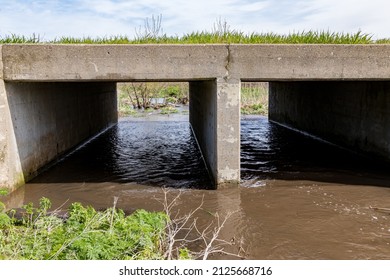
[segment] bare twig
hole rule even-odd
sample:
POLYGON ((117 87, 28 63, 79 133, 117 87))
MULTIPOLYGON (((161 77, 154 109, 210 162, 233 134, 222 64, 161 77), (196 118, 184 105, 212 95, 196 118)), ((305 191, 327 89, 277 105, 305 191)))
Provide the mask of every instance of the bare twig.
POLYGON ((216 220, 215 226, 213 227, 214 223, 210 223, 201 230, 199 229, 195 215, 200 209, 201 211, 204 201, 204 195, 198 206, 187 214, 183 214, 178 210, 173 214, 182 193, 181 191, 172 198, 168 197, 169 191, 163 188, 164 197, 161 202, 163 205, 164 211, 169 218, 166 228, 166 235, 164 239, 163 249, 164 251, 164 258, 170 260, 177 258, 180 258, 180 249, 186 249, 194 258, 206 260, 212 254, 218 253, 242 258, 245 251, 240 246, 237 254, 227 252, 224 247, 234 245, 233 242, 224 240, 220 238, 221 230, 223 229, 227 222, 235 212, 229 212, 224 215, 224 217, 220 217, 218 213, 214 216, 216 220), (197 252, 193 251, 189 251, 188 246, 196 242, 201 242, 205 248, 197 252))
POLYGON ((369 206, 371 207, 369 208, 375 211, 383 213, 390 214, 390 208, 376 207, 369 206))
POLYGON ((161 14, 156 17, 153 14, 151 18, 146 18, 144 22, 144 26, 143 27, 139 26, 135 31, 137 40, 141 40, 156 39, 163 35, 162 22, 162 16, 161 14))

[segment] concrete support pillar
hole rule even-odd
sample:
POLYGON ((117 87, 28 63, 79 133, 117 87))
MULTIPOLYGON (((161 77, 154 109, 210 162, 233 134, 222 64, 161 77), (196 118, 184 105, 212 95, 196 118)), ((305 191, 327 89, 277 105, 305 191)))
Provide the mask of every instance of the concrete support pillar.
POLYGON ((308 81, 306 82, 271 82, 269 94, 269 119, 282 124, 318 137, 325 140, 355 151, 390 161, 390 81, 308 81))
POLYGON ((227 81, 224 79, 215 79, 217 80, 197 81, 190 82, 190 122, 206 163, 208 169, 216 188, 220 187, 233 185, 238 186, 240 178, 240 81, 227 81))
POLYGON ((71 83, 51 83, 39 82, 11 83, 0 80, 0 187, 5 187, 11 191, 37 175, 44 166, 52 162, 65 153, 111 125, 117 122, 117 108, 116 83, 111 82, 71 83))

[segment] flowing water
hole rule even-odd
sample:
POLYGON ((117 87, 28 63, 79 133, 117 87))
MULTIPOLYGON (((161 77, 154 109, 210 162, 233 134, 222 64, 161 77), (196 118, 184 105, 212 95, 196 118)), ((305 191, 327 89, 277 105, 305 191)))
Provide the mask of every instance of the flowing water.
MULTIPOLYGON (((264 117, 244 118, 241 123, 241 152, 242 182, 239 188, 212 190, 207 171, 188 122, 171 116, 149 120, 123 119, 116 125, 71 154, 54 166, 9 196, 6 201, 9 207, 16 207, 31 201, 36 202, 43 196, 50 198, 55 207, 66 207, 70 202, 78 201, 99 208, 111 207, 115 196, 119 198, 117 206, 129 212, 142 208, 153 211, 162 210, 163 186, 169 187, 169 196, 173 197, 180 193, 175 210, 183 215, 202 204, 201 208, 196 214, 200 228, 216 222, 216 212, 222 217, 230 212, 234 212, 220 233, 220 237, 233 243, 226 250, 243 255, 249 259, 390 259, 390 176, 386 166, 271 123, 264 117)), ((218 255, 213 258, 232 258, 218 255)))

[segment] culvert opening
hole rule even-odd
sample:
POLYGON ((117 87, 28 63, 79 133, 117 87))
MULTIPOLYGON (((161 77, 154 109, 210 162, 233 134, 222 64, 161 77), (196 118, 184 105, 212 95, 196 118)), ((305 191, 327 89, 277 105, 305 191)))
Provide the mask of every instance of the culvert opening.
MULTIPOLYGON (((371 184, 388 187, 389 181, 388 171, 389 167, 385 145, 379 143, 385 141, 389 117, 388 98, 390 92, 389 82, 372 81, 271 81, 267 84, 269 97, 268 117, 255 117, 242 114, 241 121, 241 177, 243 185, 254 186, 265 186, 267 180, 275 180, 310 181, 330 183, 338 183, 354 185, 371 184)), ((252 87, 257 83, 252 83, 252 87)))
POLYGON ((141 185, 159 187, 211 189, 213 185, 208 172, 201 152, 199 148, 189 122, 189 82, 129 82, 117 84, 118 123, 84 144, 30 182, 36 184, 58 183, 63 184, 95 184, 108 184, 141 185))
POLYGON ((120 181, 134 181, 147 185, 180 188, 190 188, 209 189, 213 187, 205 165, 203 157, 189 123, 189 82, 131 82, 131 83, 118 83, 118 110, 121 118, 118 124, 116 137, 121 138, 118 142, 116 163, 118 169, 122 173, 120 181))

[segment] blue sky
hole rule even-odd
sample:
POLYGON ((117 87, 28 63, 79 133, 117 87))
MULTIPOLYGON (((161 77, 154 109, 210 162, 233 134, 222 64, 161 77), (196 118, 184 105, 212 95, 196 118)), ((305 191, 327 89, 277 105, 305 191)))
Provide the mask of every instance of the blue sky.
POLYGON ((181 35, 194 31, 211 30, 218 17, 227 21, 231 28, 247 32, 266 32, 287 33, 295 31, 312 30, 328 30, 342 32, 355 32, 360 30, 366 33, 373 34, 375 38, 390 38, 390 0, 235 0, 85 0, 0 0, 0 36, 13 33, 23 35, 38 34, 47 40, 63 36, 74 36, 72 37, 123 35, 134 36, 136 28, 143 25, 146 18, 162 14, 162 23, 163 31, 169 35, 181 35))

